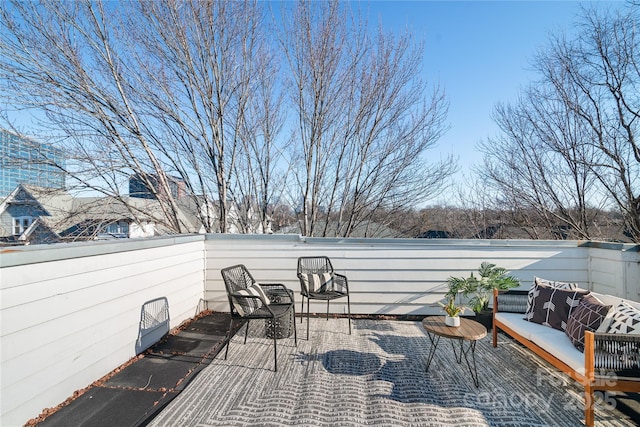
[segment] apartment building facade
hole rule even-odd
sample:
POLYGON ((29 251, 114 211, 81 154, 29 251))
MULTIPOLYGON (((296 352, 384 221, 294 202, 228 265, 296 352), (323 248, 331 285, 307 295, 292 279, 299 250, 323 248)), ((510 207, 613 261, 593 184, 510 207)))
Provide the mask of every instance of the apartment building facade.
POLYGON ((38 142, 18 135, 0 128, 0 199, 7 197, 20 184, 24 184, 56 189, 65 189, 65 175, 59 167, 65 167, 65 156, 61 150, 49 144, 38 142))

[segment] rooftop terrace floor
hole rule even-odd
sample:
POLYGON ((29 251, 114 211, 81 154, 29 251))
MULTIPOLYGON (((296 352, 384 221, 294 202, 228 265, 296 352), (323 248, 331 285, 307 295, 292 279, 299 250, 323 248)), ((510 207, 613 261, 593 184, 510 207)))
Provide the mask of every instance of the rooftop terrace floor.
MULTIPOLYGON (((228 324, 228 314, 214 313, 197 319, 174 335, 150 349, 132 363, 97 382, 84 393, 42 421, 42 426, 136 426, 141 425, 164 426, 222 425, 229 426, 264 425, 354 426, 369 425, 405 426, 486 425, 583 425, 583 390, 532 353, 501 333, 498 348, 492 348, 489 335, 478 342, 476 352, 480 386, 474 387, 465 365, 456 364, 451 346, 441 341, 429 371, 425 374, 425 362, 431 344, 419 321, 354 319, 352 336, 348 334, 347 319, 311 318, 311 338, 306 341, 306 325, 298 323, 298 346, 294 345, 293 337, 278 340, 278 372, 273 371, 273 341, 263 337, 264 326, 252 323, 247 344, 243 344, 244 334, 238 334, 232 339, 227 360, 220 353, 228 324)), ((627 398, 596 409, 596 426, 631 426, 640 424, 640 415, 625 405, 627 398)))

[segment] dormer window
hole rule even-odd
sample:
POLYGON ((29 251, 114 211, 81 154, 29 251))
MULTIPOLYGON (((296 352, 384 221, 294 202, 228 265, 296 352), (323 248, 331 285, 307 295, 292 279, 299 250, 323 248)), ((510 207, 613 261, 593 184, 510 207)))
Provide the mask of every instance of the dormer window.
POLYGON ((18 217, 14 218, 13 227, 14 225, 13 234, 16 235, 20 235, 33 223, 34 219, 33 217, 29 216, 20 216, 22 217, 18 217))
POLYGON ((128 236, 129 232, 129 226, 128 222, 124 221, 119 221, 107 225, 104 231, 108 234, 116 236, 128 236))

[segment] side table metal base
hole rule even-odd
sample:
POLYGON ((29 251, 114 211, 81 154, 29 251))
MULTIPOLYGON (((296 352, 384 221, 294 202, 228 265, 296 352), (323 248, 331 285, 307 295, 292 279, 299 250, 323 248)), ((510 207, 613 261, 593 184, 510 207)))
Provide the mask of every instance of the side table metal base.
MULTIPOLYGON (((468 341, 468 346, 464 345, 466 340, 462 339, 456 339, 450 338, 453 351, 458 364, 462 364, 462 357, 464 356, 465 361, 475 386, 479 388, 479 382, 475 357, 476 340, 472 340, 468 341), (459 353, 456 348, 457 344, 453 341, 459 341, 459 353)), ((426 368, 425 372, 428 372, 441 336, 427 332, 427 334, 432 344, 427 359, 426 368)))

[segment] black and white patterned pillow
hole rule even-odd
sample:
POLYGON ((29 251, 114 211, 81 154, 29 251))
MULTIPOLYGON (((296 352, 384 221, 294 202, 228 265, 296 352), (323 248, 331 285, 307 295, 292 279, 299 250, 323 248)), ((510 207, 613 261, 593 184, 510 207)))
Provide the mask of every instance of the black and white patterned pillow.
POLYGON ((579 287, 577 283, 566 282, 554 281, 537 277, 534 277, 534 283, 537 284, 555 288, 562 289, 576 289, 579 287))
POLYGON ((241 316, 246 316, 251 314, 263 306, 269 304, 270 302, 264 291, 259 285, 258 283, 254 283, 246 288, 237 292, 240 295, 244 296, 259 297, 257 298, 244 298, 232 297, 234 307, 241 316))
POLYGON ((613 307, 612 305, 606 305, 599 300, 595 296, 589 295, 585 295, 580 302, 578 306, 571 313, 568 319, 565 332, 576 348, 583 352, 584 350, 584 339, 585 331, 596 331, 606 316, 613 307))
POLYGON ((590 291, 581 289, 575 289, 569 290, 550 287, 542 285, 535 285, 534 297, 531 310, 525 313, 525 320, 535 323, 541 324, 558 330, 565 331, 569 317, 574 309, 579 305, 580 301, 590 291))
POLYGON ((318 274, 306 274, 302 275, 303 281, 307 288, 307 291, 311 293, 333 291, 333 273, 320 273, 318 274))
POLYGON ((578 289, 578 283, 570 283, 566 282, 552 281, 534 276, 534 281, 528 293, 527 300, 527 308, 525 312, 525 319, 530 321, 533 316, 533 302, 537 294, 537 286, 542 286, 555 288, 562 289, 578 289))
POLYGON ((624 301, 621 301, 615 309, 608 329, 608 333, 621 334, 629 334, 640 335, 640 310, 631 306, 624 301))
POLYGON ((268 305, 271 303, 269 298, 261 287, 258 282, 254 282, 253 284, 249 286, 250 291, 255 295, 259 296, 261 301, 263 305, 268 305))

